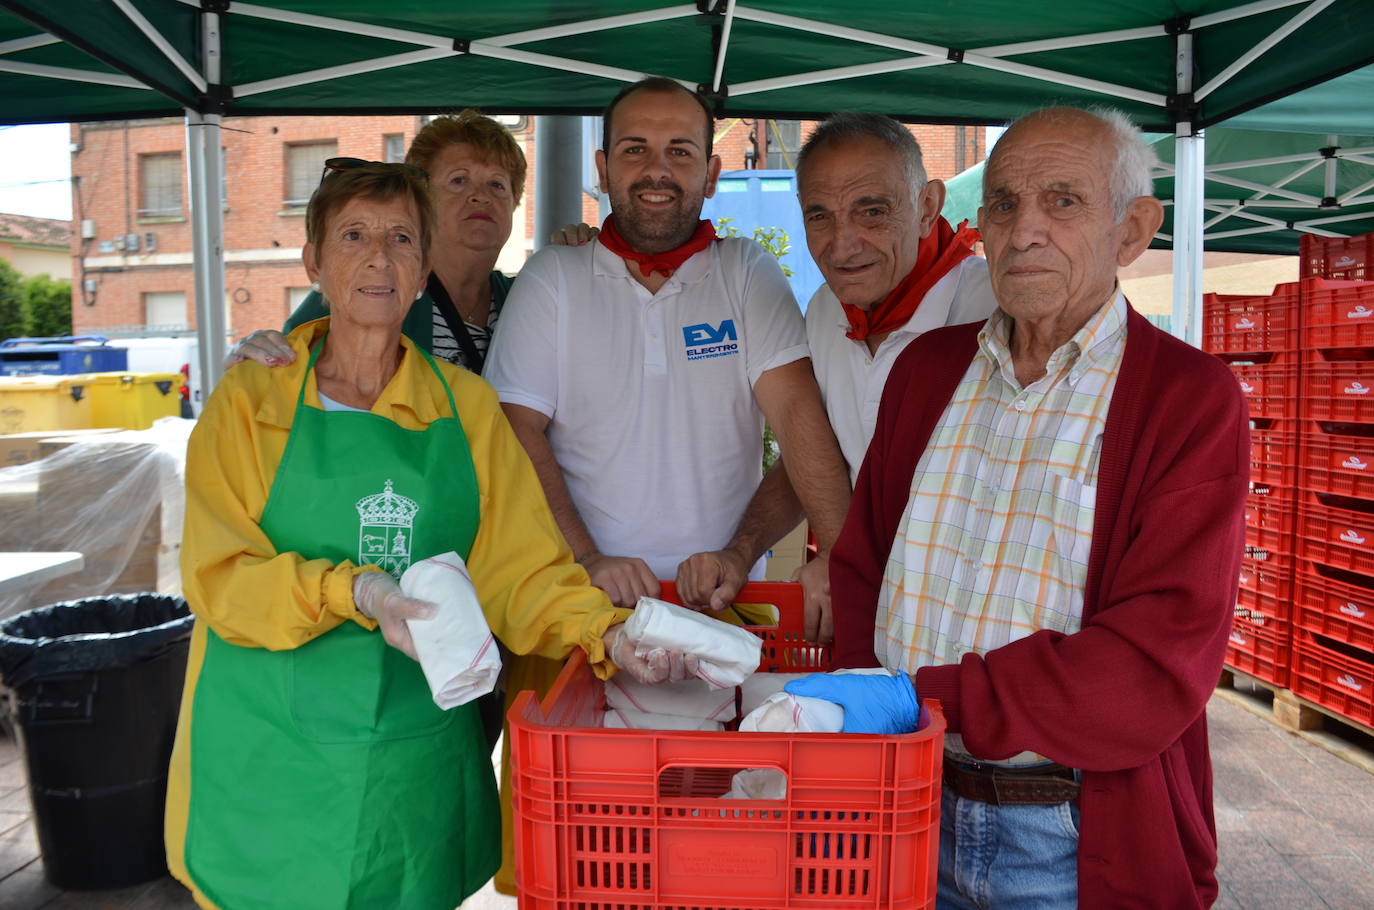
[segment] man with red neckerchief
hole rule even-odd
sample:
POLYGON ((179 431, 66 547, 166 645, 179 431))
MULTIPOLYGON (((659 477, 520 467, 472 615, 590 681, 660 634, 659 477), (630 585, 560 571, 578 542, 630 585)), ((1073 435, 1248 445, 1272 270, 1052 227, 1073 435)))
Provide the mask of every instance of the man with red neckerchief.
MULTIPOLYGON (((640 596, 659 594, 658 578, 672 578, 686 555, 726 545, 761 478, 763 417, 797 466, 793 481, 818 538, 828 546, 838 534, 850 498, 843 458, 827 420, 808 356, 802 315, 776 260, 752 239, 716 238, 712 225, 699 219, 704 199, 714 193, 721 162, 711 151, 712 115, 706 100, 668 79, 650 78, 623 89, 605 110, 603 148, 596 154, 602 189, 610 195, 612 214, 594 244, 546 247, 526 262, 505 306, 483 374, 497 391, 514 431, 530 455, 552 511, 580 564, 615 603, 633 607, 640 596)), ((507 691, 547 690, 560 666, 550 661, 524 659, 510 663, 507 691)), ((514 894, 510 839, 507 835, 496 889, 514 894)))
POLYGON ((754 241, 716 237, 711 222, 699 220, 703 200, 714 193, 721 160, 711 153, 711 111, 701 98, 669 79, 648 79, 626 88, 608 106, 598 169, 613 210, 596 242, 580 247, 550 246, 529 260, 508 303, 487 373, 541 477, 550 504, 578 559, 614 602, 632 607, 640 595, 658 594, 658 578, 673 577, 685 556, 726 545, 760 480, 764 416, 795 465, 792 481, 820 540, 828 547, 843 520, 849 493, 842 455, 829 427, 807 354, 804 323, 778 264, 754 241))
MULTIPOLYGON (((802 149, 797 164, 798 187, 809 251, 827 281, 811 298, 806 315, 807 335, 814 368, 830 421, 847 461, 851 480, 856 476, 874 430, 880 397, 893 362, 911 341, 932 328, 985 320, 997 306, 988 281, 986 261, 971 254, 979 234, 964 225, 954 228, 940 214, 944 200, 944 184, 926 178, 919 144, 903 125, 885 116, 840 112, 821 123, 802 149)), ((728 603, 743 582, 745 567, 801 519, 801 508, 781 462, 766 477, 731 543, 722 551, 693 555, 679 575, 679 592, 689 601, 728 603)), ((797 573, 807 592, 807 627, 814 640, 831 641, 827 547, 797 573)))

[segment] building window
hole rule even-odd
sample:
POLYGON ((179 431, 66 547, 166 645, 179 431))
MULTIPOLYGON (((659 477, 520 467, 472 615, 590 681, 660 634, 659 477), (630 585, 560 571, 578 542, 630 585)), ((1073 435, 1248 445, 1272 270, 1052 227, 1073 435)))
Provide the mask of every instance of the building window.
POLYGON ((183 215, 182 188, 184 179, 180 153, 158 153, 139 156, 140 206, 137 211, 138 218, 158 218, 179 217, 183 215))
POLYGON ((144 320, 146 327, 164 330, 181 330, 189 327, 187 316, 187 294, 183 291, 165 291, 143 293, 144 320))
POLYGON ((291 144, 285 145, 285 193, 283 205, 288 208, 303 209, 308 204, 310 196, 319 184, 325 161, 337 155, 337 141, 291 144))
POLYGON ((288 315, 296 310, 310 293, 312 289, 309 287, 286 287, 286 297, 287 311, 288 315))
POLYGON ((801 144, 801 122, 797 120, 768 120, 766 168, 771 169, 793 169, 801 144))
POLYGON ((404 134, 387 134, 383 136, 384 160, 389 163, 399 163, 404 161, 406 148, 405 150, 404 134))

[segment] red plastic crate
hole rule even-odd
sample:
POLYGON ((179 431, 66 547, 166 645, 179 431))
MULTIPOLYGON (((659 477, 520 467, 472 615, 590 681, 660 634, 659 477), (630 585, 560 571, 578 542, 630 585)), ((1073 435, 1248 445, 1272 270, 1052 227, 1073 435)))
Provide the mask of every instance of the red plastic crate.
POLYGON ((1352 435, 1356 433, 1374 433, 1374 425, 1362 425, 1331 423, 1313 424, 1330 432, 1308 432, 1304 438, 1302 461, 1302 486, 1312 490, 1374 501, 1374 435, 1352 435))
POLYGON ((1208 293, 1203 296, 1203 349, 1216 353, 1251 353, 1284 351, 1298 348, 1300 283, 1294 282, 1276 286, 1273 295, 1227 295, 1208 293))
POLYGON ((1332 238, 1303 234, 1300 239, 1300 276, 1305 277, 1318 277, 1353 280, 1374 280, 1374 234, 1332 238))
MULTIPOLYGON (((1308 563, 1299 570, 1293 601, 1293 619, 1294 625, 1374 652, 1374 588, 1363 587, 1341 577, 1341 573, 1308 563)), ((1374 585, 1374 578, 1354 577, 1374 585)))
POLYGON ((1258 569, 1242 566, 1241 585, 1238 589, 1234 620, 1236 628, 1258 629, 1275 634, 1286 633, 1289 629, 1292 612, 1291 592, 1292 588, 1290 569, 1273 566, 1264 566, 1258 569))
POLYGON ((1374 280, 1358 281, 1332 281, 1321 278, 1309 278, 1302 282, 1303 296, 1303 312, 1302 347, 1324 349, 1374 347, 1374 280))
POLYGON ((1242 563, 1239 575, 1239 589, 1283 601, 1291 596, 1292 574, 1286 568, 1245 559, 1242 563))
POLYGON ((1299 516, 1296 535, 1296 555, 1330 567, 1367 575, 1374 575, 1374 514, 1320 502, 1304 501, 1298 505, 1299 516))
POLYGON ((1250 432, 1251 448, 1251 489, 1273 486, 1285 490, 1294 490, 1297 486, 1298 452, 1299 435, 1292 421, 1263 420, 1254 422, 1250 432))
POLYGON ((1328 708, 1340 715, 1368 727, 1374 725, 1374 652, 1351 648, 1308 630, 1298 630, 1294 636, 1291 659, 1290 688, 1295 694, 1328 708))
MULTIPOLYGON (((1294 552, 1293 534, 1296 521, 1296 510, 1291 496, 1285 495, 1276 487, 1269 487, 1267 495, 1253 491, 1247 498, 1245 506, 1246 540, 1247 555, 1264 551, 1268 553, 1288 555, 1294 552)), ((1272 558, 1255 556, 1259 562, 1274 562, 1272 558)))
POLYGON ((1297 397, 1299 389, 1299 365, 1295 362, 1270 362, 1266 363, 1234 363, 1230 365, 1247 399, 1251 418, 1285 418, 1297 416, 1297 397))
MULTIPOLYGON (((518 892, 522 910, 677 910, 772 910, 776 908, 921 908, 934 907, 944 725, 938 702, 925 701, 918 733, 892 736, 601 729, 604 694, 580 652, 576 652, 541 705, 530 691, 520 694, 510 712, 518 892), (721 800, 736 770, 774 768, 788 776, 786 798, 767 801, 721 800)), ((740 591, 739 601, 777 604, 782 617, 778 629, 754 629, 766 642, 761 672, 799 672, 828 666, 828 651, 808 645, 802 637, 799 585, 753 584, 740 591)))
POLYGON ((1232 625, 1224 664, 1251 676, 1281 686, 1288 686, 1290 636, 1287 632, 1277 633, 1249 626, 1232 625))
POLYGON ((1315 420, 1354 423, 1374 423, 1374 360, 1329 361, 1314 357, 1306 366, 1301 392, 1306 406, 1305 417, 1315 420))

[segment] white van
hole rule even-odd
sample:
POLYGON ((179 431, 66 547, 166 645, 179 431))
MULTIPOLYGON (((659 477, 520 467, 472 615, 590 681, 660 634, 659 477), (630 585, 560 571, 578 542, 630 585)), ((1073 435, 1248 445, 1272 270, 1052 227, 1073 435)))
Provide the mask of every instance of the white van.
POLYGON ((133 372, 181 373, 187 380, 182 393, 182 417, 198 416, 202 406, 199 384, 198 339, 194 334, 180 336, 155 336, 136 338, 119 338, 111 340, 110 345, 128 348, 128 371, 133 372))

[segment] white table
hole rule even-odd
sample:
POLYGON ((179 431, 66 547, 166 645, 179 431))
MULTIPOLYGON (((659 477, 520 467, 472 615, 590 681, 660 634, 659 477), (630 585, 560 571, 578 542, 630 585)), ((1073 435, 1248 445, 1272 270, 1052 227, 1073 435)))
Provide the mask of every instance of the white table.
POLYGON ((0 593, 26 588, 35 588, 51 580, 80 571, 84 564, 83 554, 76 552, 0 552, 0 593))

